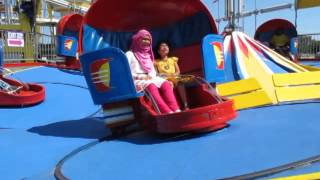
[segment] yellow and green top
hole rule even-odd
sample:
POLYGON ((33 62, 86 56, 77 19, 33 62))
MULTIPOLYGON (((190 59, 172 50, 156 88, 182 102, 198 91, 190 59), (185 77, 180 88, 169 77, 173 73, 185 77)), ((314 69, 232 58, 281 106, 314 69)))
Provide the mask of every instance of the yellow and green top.
POLYGON ((169 57, 165 60, 156 59, 155 62, 155 66, 158 71, 158 73, 163 74, 165 74, 172 75, 177 73, 175 67, 176 67, 178 62, 178 58, 176 57, 169 57))

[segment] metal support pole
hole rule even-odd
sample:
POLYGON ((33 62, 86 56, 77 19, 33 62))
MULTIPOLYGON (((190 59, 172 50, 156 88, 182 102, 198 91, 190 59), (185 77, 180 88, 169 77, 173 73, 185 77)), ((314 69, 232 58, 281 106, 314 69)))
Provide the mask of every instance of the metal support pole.
MULTIPOLYGON (((256 14, 256 15, 260 14, 267 13, 275 11, 277 11, 285 9, 291 9, 293 5, 292 3, 286 3, 288 4, 283 4, 275 6, 265 8, 247 12, 243 12, 241 16, 240 14, 240 17, 245 17, 250 16, 256 14)), ((232 16, 229 16, 225 16, 227 17, 223 17, 219 19, 216 20, 219 21, 230 21, 231 18, 228 18, 232 16)), ((227 11, 227 5, 226 7, 226 13, 227 11)), ((226 0, 227 3, 228 0, 226 0)), ((236 17, 238 16, 237 14, 236 17)), ((227 13, 225 14, 227 15, 227 13)))
POLYGON ((10 23, 11 19, 9 16, 9 8, 10 4, 9 0, 6 0, 4 1, 5 5, 5 20, 6 24, 10 24, 11 22, 10 23))
POLYGON ((237 18, 237 25, 240 26, 240 22, 241 8, 241 0, 238 0, 237 3, 238 8, 237 12, 238 10, 237 15, 238 13, 237 18))
POLYGON ((236 5, 235 0, 231 0, 232 4, 232 14, 231 12, 232 16, 231 15, 232 19, 232 27, 235 28, 236 26, 235 20, 236 16, 236 5))
POLYGON ((228 28, 232 28, 233 30, 235 23, 235 7, 234 0, 225 0, 225 18, 226 16, 229 22, 228 23, 228 28))
POLYGON ((295 11, 295 27, 297 30, 297 25, 298 11, 297 13, 298 7, 298 0, 295 0, 295 7, 294 5, 295 11))
MULTIPOLYGON (((257 29, 257 13, 255 13, 255 32, 257 29)), ((256 0, 254 0, 255 2, 254 1, 255 5, 254 3, 255 9, 256 12, 257 10, 257 4, 256 0)))
POLYGON ((238 8, 239 8, 237 17, 238 19, 238 24, 239 28, 241 26, 242 31, 244 31, 244 18, 242 18, 242 25, 240 25, 240 21, 243 14, 245 10, 245 0, 240 0, 238 1, 239 5, 238 3, 238 8))
MULTIPOLYGON (((220 19, 220 0, 218 0, 218 19, 220 19)), ((220 31, 220 20, 218 23, 218 31, 220 31)))

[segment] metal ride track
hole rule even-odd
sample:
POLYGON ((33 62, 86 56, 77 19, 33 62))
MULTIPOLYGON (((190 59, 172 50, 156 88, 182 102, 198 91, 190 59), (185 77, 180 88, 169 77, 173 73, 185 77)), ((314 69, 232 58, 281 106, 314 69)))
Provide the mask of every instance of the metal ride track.
MULTIPOLYGON (((261 178, 266 177, 286 171, 291 170, 298 168, 310 166, 316 163, 320 162, 320 154, 315 156, 301 160, 286 164, 272 168, 250 173, 237 176, 222 178, 218 180, 244 180, 261 178)), ((118 135, 114 135, 112 134, 86 144, 76 149, 75 149, 65 156, 56 164, 54 171, 54 175, 57 180, 69 180, 71 179, 67 177, 63 174, 61 169, 65 162, 66 162, 70 159, 83 151, 87 150, 103 142, 111 141, 121 137, 124 137, 136 132, 143 131, 140 129, 133 129, 133 130, 125 132, 124 134, 118 135)), ((175 136, 163 139, 169 141, 175 139, 192 138, 193 136, 200 135, 196 133, 186 133, 182 134, 176 135, 175 136)))
POLYGON ((73 84, 69 83, 57 82, 34 82, 32 83, 43 84, 51 84, 60 85, 64 85, 69 86, 76 87, 88 90, 88 87, 87 87, 80 85, 73 84))
MULTIPOLYGON (((105 142, 115 140, 118 138, 127 136, 134 133, 144 131, 136 127, 136 129, 132 129, 123 133, 124 134, 115 134, 117 135, 111 134, 106 136, 99 139, 86 144, 75 149, 61 159, 56 165, 54 171, 54 175, 57 180, 70 180, 70 178, 66 177, 62 172, 61 170, 64 163, 68 161, 70 159, 83 151, 87 150, 103 142, 105 142)), ((182 133, 184 134, 180 134, 169 137, 162 139, 165 141, 169 141, 178 139, 189 138, 200 134, 198 133, 182 133)))
MULTIPOLYGON (((318 155, 301 160, 286 164, 272 168, 250 173, 237 176, 222 178, 218 180, 244 180, 261 178, 266 177, 286 171, 291 170, 302 167, 306 167, 314 164, 315 163, 320 162, 320 154, 318 155)), ((61 159, 56 165, 54 169, 54 177, 58 180, 71 180, 63 174, 61 170, 65 162, 66 162, 73 157, 85 150, 87 150, 103 142, 110 141, 114 140, 118 138, 127 136, 131 134, 143 130, 139 129, 133 129, 124 133, 119 135, 118 134, 114 135, 115 134, 108 135, 86 144, 75 149, 61 159)), ((189 138, 198 134, 199 133, 186 133, 177 135, 164 139, 168 141, 170 140, 184 138, 189 138)), ((88 88, 80 85, 76 85, 67 83, 55 82, 36 82, 42 84, 58 84, 77 87, 85 89, 89 89, 88 88)), ((98 113, 101 109, 98 110, 98 111, 88 116, 87 118, 91 117, 98 113)), ((297 103, 286 103, 289 104, 300 104, 296 102, 297 103)), ((308 103, 308 101, 304 102, 299 103, 308 103)), ((315 101, 310 101, 313 102, 315 101)))

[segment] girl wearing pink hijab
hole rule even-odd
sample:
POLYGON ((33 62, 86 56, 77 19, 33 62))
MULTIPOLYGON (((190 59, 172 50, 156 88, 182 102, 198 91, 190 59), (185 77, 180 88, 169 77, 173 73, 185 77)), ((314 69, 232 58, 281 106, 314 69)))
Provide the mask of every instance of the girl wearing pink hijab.
POLYGON ((167 113, 180 112, 178 104, 173 92, 173 88, 171 84, 166 80, 158 76, 154 67, 154 57, 152 49, 152 38, 150 33, 146 30, 139 30, 132 38, 131 50, 126 53, 131 71, 137 91, 141 91, 146 90, 151 94, 158 106, 161 113, 167 113))

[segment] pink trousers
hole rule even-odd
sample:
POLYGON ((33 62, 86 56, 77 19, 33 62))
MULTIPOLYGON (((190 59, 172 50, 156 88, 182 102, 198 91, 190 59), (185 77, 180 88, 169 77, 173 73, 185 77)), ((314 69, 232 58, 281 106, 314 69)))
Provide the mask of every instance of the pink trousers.
POLYGON ((165 81, 161 86, 159 89, 155 84, 151 84, 146 87, 147 90, 151 95, 154 99, 159 108, 160 112, 163 113, 167 113, 174 112, 179 109, 179 107, 175 96, 172 87, 168 81, 165 81))

